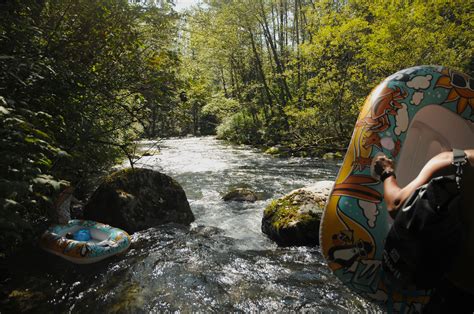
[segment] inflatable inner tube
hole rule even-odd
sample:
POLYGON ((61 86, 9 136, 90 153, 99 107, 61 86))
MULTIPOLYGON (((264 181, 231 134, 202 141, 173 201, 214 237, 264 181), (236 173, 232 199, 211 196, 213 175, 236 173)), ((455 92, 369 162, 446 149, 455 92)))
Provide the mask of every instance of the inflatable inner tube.
POLYGON ((384 303, 389 311, 412 312, 420 312, 423 306, 429 299, 430 291, 404 290, 399 292, 384 275, 382 267, 382 254, 385 240, 392 221, 387 212, 383 197, 383 186, 379 179, 375 179, 371 174, 370 168, 375 155, 384 154, 395 161, 397 182, 403 187, 414 179, 428 160, 439 153, 453 148, 466 149, 474 147, 474 81, 465 74, 441 66, 419 66, 400 71, 387 78, 371 92, 362 108, 354 129, 353 135, 333 189, 327 202, 320 229, 320 240, 322 252, 335 275, 353 290, 371 299, 384 303))
POLYGON ((56 225, 49 228, 42 236, 40 242, 40 246, 47 251, 74 263, 81 264, 87 264, 94 263, 127 250, 130 245, 130 237, 126 232, 120 229, 112 227, 108 225, 92 221, 82 220, 71 220, 65 225, 56 225), (83 229, 89 230, 90 238, 88 241, 79 241, 65 237, 68 234, 73 234, 83 229))

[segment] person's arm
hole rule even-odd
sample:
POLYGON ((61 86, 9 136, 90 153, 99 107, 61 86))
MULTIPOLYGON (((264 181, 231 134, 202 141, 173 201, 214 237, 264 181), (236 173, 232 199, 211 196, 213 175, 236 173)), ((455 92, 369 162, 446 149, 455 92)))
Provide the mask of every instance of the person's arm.
MULTIPOLYGON (((428 161, 422 169, 417 177, 406 186, 404 188, 400 188, 396 180, 395 176, 390 176, 383 182, 384 190, 384 199, 386 203, 389 214, 394 217, 397 211, 409 196, 420 186, 427 183, 436 172, 451 165, 452 164, 453 154, 452 152, 442 152, 428 161)), ((385 157, 380 155, 375 162, 377 167, 383 171, 393 169, 393 162, 385 157)), ((472 165, 474 162, 474 150, 470 149, 465 151, 469 161, 472 165)))

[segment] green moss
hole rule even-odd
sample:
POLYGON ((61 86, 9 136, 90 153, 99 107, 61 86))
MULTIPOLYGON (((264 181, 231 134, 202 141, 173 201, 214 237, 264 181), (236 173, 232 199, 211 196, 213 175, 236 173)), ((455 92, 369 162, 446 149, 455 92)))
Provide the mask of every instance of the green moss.
POLYGON ((127 180, 131 173, 132 173, 138 170, 137 169, 129 168, 124 168, 109 175, 104 178, 104 182, 108 183, 112 183, 118 180, 124 181, 128 181, 127 180))
POLYGON ((265 154, 276 155, 277 155, 281 152, 280 151, 277 147, 271 147, 267 149, 266 148, 265 154))
POLYGON ((327 152, 329 153, 325 153, 322 158, 326 160, 333 160, 342 159, 343 157, 342 153, 340 152, 327 152))
POLYGON ((293 224, 309 224, 318 218, 317 217, 308 212, 300 213, 299 211, 302 204, 294 200, 295 195, 290 195, 283 198, 277 200, 273 200, 264 210, 264 214, 266 217, 271 216, 271 223, 273 227, 277 230, 291 226, 293 224))

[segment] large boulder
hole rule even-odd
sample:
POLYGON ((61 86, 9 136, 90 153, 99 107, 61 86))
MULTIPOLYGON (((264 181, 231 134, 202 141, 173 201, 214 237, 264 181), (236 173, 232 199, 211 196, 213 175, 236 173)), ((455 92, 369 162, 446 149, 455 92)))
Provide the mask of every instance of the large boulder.
POLYGON ((246 188, 234 188, 223 196, 223 200, 226 201, 230 201, 249 202, 253 202, 257 201, 258 197, 256 193, 250 189, 246 188))
POLYGON ((284 196, 276 200, 274 200, 266 207, 262 221, 262 232, 280 245, 287 246, 319 245, 319 229, 322 213, 330 192, 334 184, 332 181, 320 181, 314 185, 295 190, 284 196))
POLYGON ((133 169, 127 168, 116 172, 106 178, 94 193, 84 208, 84 219, 99 221, 124 230, 131 233, 155 226, 172 222, 187 225, 195 220, 183 189, 177 182, 167 175, 149 169, 137 168, 133 169))

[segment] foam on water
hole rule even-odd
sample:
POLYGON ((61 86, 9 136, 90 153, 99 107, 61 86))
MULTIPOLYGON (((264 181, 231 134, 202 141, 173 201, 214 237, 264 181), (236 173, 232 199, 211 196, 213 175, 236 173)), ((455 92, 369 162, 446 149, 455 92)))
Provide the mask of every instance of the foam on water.
MULTIPOLYGON (((242 241, 237 245, 242 249, 264 249, 274 246, 260 231, 263 210, 273 198, 277 198, 297 188, 312 184, 319 180, 328 180, 334 179, 338 167, 337 163, 308 158, 277 158, 263 154, 259 150, 246 146, 229 145, 212 137, 201 137, 199 138, 177 138, 165 140, 159 143, 160 154, 155 156, 140 160, 137 165, 143 167, 149 167, 165 173, 176 179, 183 187, 190 202, 191 208, 196 217, 195 226, 203 225, 217 227, 223 230, 225 235, 242 241), (255 191, 260 196, 261 200, 254 203, 224 202, 221 197, 234 187, 245 186, 255 191)), ((155 144, 149 141, 140 143, 145 148, 155 144)))
MULTIPOLYGON (((4 300, 0 305, 0 312, 77 313, 115 312, 124 313, 191 312, 216 313, 239 312, 351 312, 381 311, 378 307, 351 292, 331 272, 317 247, 297 247, 279 248, 261 233, 260 227, 263 210, 270 200, 297 188, 325 179, 334 179, 338 164, 316 160, 299 158, 285 159, 272 158, 248 147, 226 145, 211 137, 172 139, 160 142, 161 150, 159 155, 142 158, 141 165, 159 170, 175 178, 185 190, 196 218, 191 228, 170 224, 133 233, 130 251, 91 265, 75 265, 40 250, 28 252, 32 256, 20 256, 9 265, 7 279, 0 281, 0 292, 4 300), (244 185, 258 192, 262 199, 254 203, 223 202, 222 195, 233 187, 244 185)), ((154 141, 141 144, 153 147, 154 141)))

